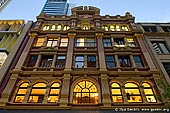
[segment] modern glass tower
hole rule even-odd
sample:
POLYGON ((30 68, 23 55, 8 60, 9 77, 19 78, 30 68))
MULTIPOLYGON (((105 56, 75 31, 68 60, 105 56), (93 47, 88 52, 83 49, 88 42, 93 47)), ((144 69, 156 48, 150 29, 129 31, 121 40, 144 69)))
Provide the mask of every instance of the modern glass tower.
POLYGON ((10 0, 0 0, 0 11, 5 7, 10 0))
POLYGON ((68 13, 69 7, 69 3, 68 5, 67 0, 47 0, 42 10, 42 12, 45 12, 47 16, 48 15, 67 15, 68 13))

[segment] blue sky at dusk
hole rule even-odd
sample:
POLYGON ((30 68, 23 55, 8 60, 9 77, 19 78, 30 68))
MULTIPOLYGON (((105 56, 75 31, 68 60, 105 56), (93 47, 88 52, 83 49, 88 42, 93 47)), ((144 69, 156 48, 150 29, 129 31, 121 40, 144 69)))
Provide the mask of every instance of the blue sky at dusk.
MULTIPOLYGON (((70 3, 72 3, 76 4, 76 6, 82 5, 93 6, 100 8, 101 14, 102 15, 107 15, 105 14, 114 15, 125 15, 126 12, 130 12, 132 15, 136 17, 136 22, 170 22, 170 8, 169 3, 170 5, 170 0, 69 0, 70 3)), ((37 17, 40 13, 46 0, 11 0, 7 7, 5 7, 3 11, 0 12, 0 20, 9 19, 23 19, 27 21, 30 20, 36 21, 36 15, 37 17)))

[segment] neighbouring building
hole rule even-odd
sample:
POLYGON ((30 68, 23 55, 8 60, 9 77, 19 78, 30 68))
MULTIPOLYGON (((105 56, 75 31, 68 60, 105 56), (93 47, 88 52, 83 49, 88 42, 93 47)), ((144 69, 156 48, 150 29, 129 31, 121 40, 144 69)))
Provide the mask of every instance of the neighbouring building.
MULTIPOLYGON (((2 93, 0 101, 0 108, 7 109, 25 109, 29 110, 25 113, 34 112, 41 112, 27 109, 79 109, 77 110, 87 109, 92 110, 111 109, 109 110, 120 108, 159 108, 164 107, 164 102, 162 98, 158 98, 162 90, 159 86, 159 82, 163 80, 167 83, 169 80, 167 72, 169 74, 168 66, 169 58, 167 54, 166 58, 162 53, 169 54, 169 47, 166 42, 169 40, 169 34, 164 30, 169 24, 159 24, 159 28, 162 28, 162 32, 157 33, 143 32, 144 30, 150 28, 145 28, 145 24, 136 24, 134 20, 135 18, 128 12, 123 16, 118 15, 114 16, 107 15, 103 16, 100 15, 100 9, 90 6, 80 6, 72 9, 72 16, 60 15, 61 16, 47 15, 43 12, 38 16, 34 26, 26 36, 27 40, 21 54, 16 63, 14 68, 10 70, 9 79, 2 93), (166 68, 161 71, 162 66, 166 68)), ((52 113, 54 112, 49 110, 48 113, 52 113)), ((10 113, 15 111, 6 111, 10 113)), ((18 113, 23 111, 16 111, 18 113)))
POLYGON ((68 15, 70 8, 69 9, 70 5, 69 7, 70 4, 66 1, 68 0, 47 0, 42 10, 42 12, 46 13, 46 15, 68 15))

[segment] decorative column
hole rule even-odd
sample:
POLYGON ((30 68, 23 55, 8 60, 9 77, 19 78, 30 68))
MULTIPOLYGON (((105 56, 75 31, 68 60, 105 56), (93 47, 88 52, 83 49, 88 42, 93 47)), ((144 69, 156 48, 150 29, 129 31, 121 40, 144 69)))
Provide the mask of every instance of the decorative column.
POLYGON ((25 96, 25 97, 22 103, 24 104, 25 102, 25 104, 28 103, 29 96, 31 92, 32 88, 32 85, 29 84, 27 88, 27 90, 25 96))
POLYGON ((97 40, 98 44, 98 51, 99 59, 99 63, 100 71, 106 71, 107 70, 106 67, 105 57, 103 44, 102 37, 103 37, 103 33, 97 33, 94 35, 96 35, 98 42, 97 40))
POLYGON ((143 98, 143 103, 145 104, 149 102, 147 101, 146 96, 144 90, 144 88, 141 84, 141 86, 139 86, 141 94, 142 100, 143 98))
POLYGON ((101 74, 101 84, 102 88, 101 86, 102 92, 101 90, 102 94, 101 96, 102 98, 103 107, 110 107, 111 105, 111 99, 110 88, 108 82, 108 78, 107 74, 101 74))
POLYGON ((71 78, 70 74, 64 74, 63 79, 62 87, 61 91, 60 95, 61 93, 60 100, 59 102, 61 107, 67 107, 69 98, 69 93, 70 95, 69 91, 70 87, 70 76, 71 78))
POLYGON ((71 71, 72 64, 73 58, 74 42, 74 39, 76 35, 76 33, 68 33, 69 39, 68 47, 67 56, 65 67, 65 70, 63 71, 71 71))
POLYGON ((115 59, 116 66, 118 69, 118 71, 121 71, 121 69, 118 58, 118 55, 114 55, 115 59))

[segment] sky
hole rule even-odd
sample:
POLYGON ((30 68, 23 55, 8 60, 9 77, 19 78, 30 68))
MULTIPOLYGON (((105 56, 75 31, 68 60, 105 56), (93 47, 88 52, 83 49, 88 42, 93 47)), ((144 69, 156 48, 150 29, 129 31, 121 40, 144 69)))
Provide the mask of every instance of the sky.
MULTIPOLYGON (((86 6, 94 6, 100 8, 101 15, 106 15, 106 14, 114 16, 117 15, 125 15, 126 12, 130 12, 135 18, 135 22, 161 22, 165 23, 170 22, 170 0, 69 0, 70 3, 76 4, 76 6, 86 6)), ((11 1, 0 13, 0 20, 12 20, 21 19, 27 21, 31 20, 36 21, 36 15, 37 17, 40 13, 46 1, 47 0, 11 0, 11 1)))

